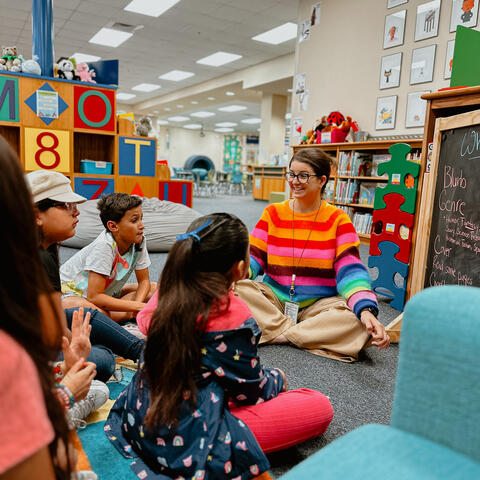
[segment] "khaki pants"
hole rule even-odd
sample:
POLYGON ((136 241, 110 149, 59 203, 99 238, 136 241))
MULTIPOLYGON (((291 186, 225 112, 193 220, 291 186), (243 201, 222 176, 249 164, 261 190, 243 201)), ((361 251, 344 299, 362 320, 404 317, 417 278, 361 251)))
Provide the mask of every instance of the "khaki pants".
POLYGON ((353 362, 358 360, 358 353, 366 346, 370 337, 362 323, 348 307, 343 297, 337 296, 322 299, 307 307, 300 310, 297 324, 284 314, 284 305, 275 295, 266 283, 244 280, 236 283, 235 292, 249 307, 262 332, 260 343, 268 342, 281 334, 285 336, 290 343, 311 353, 346 362, 353 362))

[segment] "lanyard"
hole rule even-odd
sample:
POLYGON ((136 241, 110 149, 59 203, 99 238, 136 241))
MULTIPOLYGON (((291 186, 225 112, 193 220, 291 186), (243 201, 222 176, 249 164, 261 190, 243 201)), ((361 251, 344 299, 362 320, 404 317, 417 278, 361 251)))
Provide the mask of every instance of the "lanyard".
POLYGON ((313 221, 308 235, 300 256, 297 263, 295 268, 295 258, 294 254, 295 250, 294 244, 295 240, 294 223, 295 222, 294 215, 294 208, 295 200, 294 198, 292 208, 292 271, 291 284, 289 294, 291 301, 295 293, 295 283, 296 277, 295 273, 293 273, 298 266, 303 256, 306 247, 310 238, 315 222, 317 219, 318 214, 323 202, 321 201, 319 208, 318 208, 313 221))

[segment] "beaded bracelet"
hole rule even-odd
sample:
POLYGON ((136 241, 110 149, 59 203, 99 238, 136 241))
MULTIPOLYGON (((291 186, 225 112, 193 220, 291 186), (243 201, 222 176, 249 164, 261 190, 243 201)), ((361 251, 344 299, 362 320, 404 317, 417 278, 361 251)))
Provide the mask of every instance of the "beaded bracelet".
POLYGON ((73 406, 75 402, 74 396, 71 392, 68 387, 62 384, 57 383, 55 384, 57 391, 56 389, 57 395, 63 404, 65 409, 66 410, 67 410, 73 406))

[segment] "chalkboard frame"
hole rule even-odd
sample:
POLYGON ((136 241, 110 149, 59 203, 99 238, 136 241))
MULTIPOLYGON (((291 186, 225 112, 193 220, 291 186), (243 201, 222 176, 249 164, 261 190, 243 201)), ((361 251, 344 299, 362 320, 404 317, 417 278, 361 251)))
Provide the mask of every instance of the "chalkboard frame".
POLYGON ((431 230, 432 226, 433 206, 436 190, 438 168, 441 146, 442 133, 447 130, 453 130, 470 126, 480 125, 480 110, 476 110, 469 112, 460 114, 436 119, 433 140, 433 147, 429 172, 425 171, 421 195, 420 208, 418 214, 416 245, 411 272, 412 284, 411 282, 410 297, 424 289, 425 277, 427 267, 431 230))

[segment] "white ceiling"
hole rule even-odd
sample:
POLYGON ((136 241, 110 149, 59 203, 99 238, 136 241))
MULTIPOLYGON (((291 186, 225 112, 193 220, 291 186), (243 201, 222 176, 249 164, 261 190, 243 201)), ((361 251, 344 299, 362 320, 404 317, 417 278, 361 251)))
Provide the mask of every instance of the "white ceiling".
MULTIPOLYGON (((71 55, 76 52, 100 56, 104 59, 120 59, 119 91, 138 95, 134 99, 123 103, 135 111, 135 104, 171 93, 293 52, 295 48, 295 39, 275 46, 255 41, 250 38, 289 21, 296 22, 299 0, 182 0, 158 18, 134 13, 122 10, 131 0, 56 0, 54 4, 55 58, 71 55), (138 27, 133 36, 118 48, 104 47, 87 42, 100 28, 121 23, 138 27), (197 64, 196 60, 220 50, 242 55, 241 59, 221 67, 213 67, 197 64), (157 78, 173 69, 195 72, 195 76, 180 82, 171 82, 157 78), (131 91, 132 87, 140 83, 161 84, 161 89, 148 93, 131 91)), ((163 105, 154 116, 164 117, 210 107, 217 115, 209 119, 203 119, 208 130, 214 123, 225 121, 238 121, 249 116, 259 116, 261 96, 258 92, 247 92, 238 84, 213 93, 204 94, 198 98, 186 98, 171 105, 163 105), (233 103, 249 104, 249 111, 225 115, 217 111, 218 106, 233 103), (228 98, 223 94, 227 90, 234 91, 237 95, 228 98), (208 96, 216 97, 216 101, 206 101, 208 96), (173 109, 169 112, 161 111, 164 107, 173 109), (198 101, 199 105, 192 105, 190 101, 198 101), (176 104, 184 104, 182 109, 177 108, 176 104)), ((26 58, 30 58, 32 45, 31 8, 33 0, 0 0, 0 45, 16 45, 18 52, 26 58)), ((255 132, 259 126, 243 126, 239 131, 255 132)), ((276 86, 286 94, 291 82, 276 86)), ((202 119, 191 119, 200 124, 202 119)))

